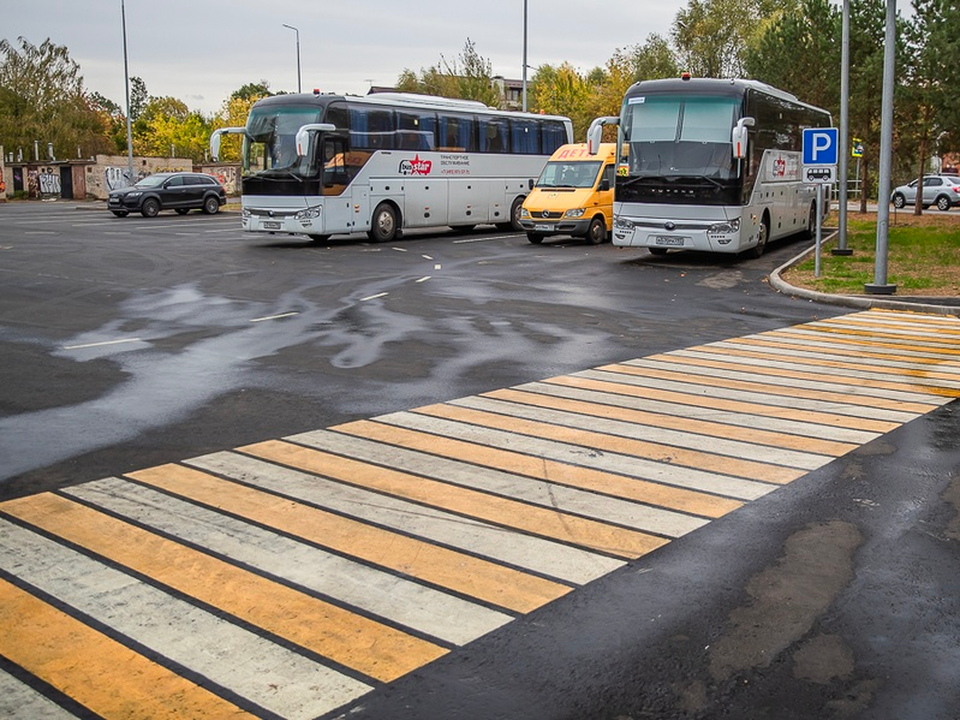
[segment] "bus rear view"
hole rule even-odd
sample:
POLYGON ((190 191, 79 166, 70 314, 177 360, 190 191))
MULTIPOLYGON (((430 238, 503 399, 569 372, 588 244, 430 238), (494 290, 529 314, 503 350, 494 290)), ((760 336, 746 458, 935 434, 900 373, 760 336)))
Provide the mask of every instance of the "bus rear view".
POLYGON ((803 128, 830 126, 829 113, 802 103, 791 95, 755 81, 708 79, 647 80, 636 84, 625 94, 620 117, 607 119, 619 123, 613 242, 617 246, 647 248, 655 255, 674 249, 724 253, 748 252, 759 257, 768 241, 799 232, 811 232, 816 226, 816 186, 801 177, 803 128))

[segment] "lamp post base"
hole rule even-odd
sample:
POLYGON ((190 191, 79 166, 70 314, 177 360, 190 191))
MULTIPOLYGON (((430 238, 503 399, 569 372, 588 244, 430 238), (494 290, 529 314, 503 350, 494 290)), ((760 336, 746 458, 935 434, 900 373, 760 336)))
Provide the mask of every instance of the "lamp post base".
POLYGON ((880 285, 878 284, 870 283, 864 285, 865 292, 868 294, 883 295, 891 295, 896 293, 897 285, 895 284, 884 284, 880 285))

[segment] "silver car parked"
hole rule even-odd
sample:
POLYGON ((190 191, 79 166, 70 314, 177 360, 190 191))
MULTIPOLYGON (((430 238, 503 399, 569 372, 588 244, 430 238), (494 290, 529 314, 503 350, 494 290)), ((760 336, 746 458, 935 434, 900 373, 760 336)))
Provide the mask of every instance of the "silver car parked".
MULTIPOLYGON (((951 207, 960 205, 960 176, 948 175, 924 175, 921 204, 924 209, 935 204, 940 211, 948 211, 951 207)), ((901 208, 905 205, 912 205, 916 203, 917 197, 917 180, 908 184, 895 188, 890 199, 896 208, 901 208)))

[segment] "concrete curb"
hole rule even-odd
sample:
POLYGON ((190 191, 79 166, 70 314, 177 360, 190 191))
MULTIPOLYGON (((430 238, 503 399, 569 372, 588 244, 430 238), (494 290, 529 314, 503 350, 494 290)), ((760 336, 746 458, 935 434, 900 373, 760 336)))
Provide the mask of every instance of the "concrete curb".
MULTIPOLYGON (((871 308, 905 310, 924 313, 960 316, 960 303, 956 306, 937 303, 938 298, 932 298, 916 296, 906 296, 896 300, 883 296, 866 296, 834 295, 796 287, 783 280, 781 273, 799 263, 815 252, 817 246, 813 245, 770 273, 769 282, 774 289, 783 294, 824 303, 860 308, 871 308)), ((838 233, 835 231, 821 241, 821 251, 829 243, 837 238, 838 233)))

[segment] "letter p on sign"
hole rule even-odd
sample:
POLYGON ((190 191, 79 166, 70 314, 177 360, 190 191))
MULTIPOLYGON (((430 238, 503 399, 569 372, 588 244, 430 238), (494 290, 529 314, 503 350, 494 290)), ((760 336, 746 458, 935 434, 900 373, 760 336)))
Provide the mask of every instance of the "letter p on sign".
POLYGON ((838 156, 838 130, 834 128, 813 128, 803 130, 803 165, 836 165, 838 156))

